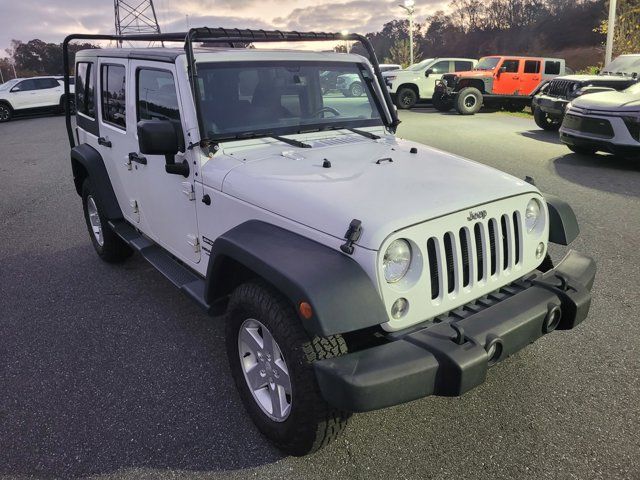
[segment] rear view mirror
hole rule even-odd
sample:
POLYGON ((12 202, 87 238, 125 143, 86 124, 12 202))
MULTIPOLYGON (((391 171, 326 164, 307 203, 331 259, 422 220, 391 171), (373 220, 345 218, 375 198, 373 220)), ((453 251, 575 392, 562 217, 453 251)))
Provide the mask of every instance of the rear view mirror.
POLYGON ((433 69, 430 68, 425 71, 425 77, 427 77, 428 78, 432 73, 433 75, 433 69))
POLYGON ((149 155, 164 155, 166 163, 165 168, 166 173, 177 174, 188 177, 189 173, 189 167, 186 160, 178 164, 175 163, 175 156, 180 150, 180 142, 176 127, 171 121, 165 120, 143 120, 138 122, 137 128, 139 148, 141 153, 149 155))

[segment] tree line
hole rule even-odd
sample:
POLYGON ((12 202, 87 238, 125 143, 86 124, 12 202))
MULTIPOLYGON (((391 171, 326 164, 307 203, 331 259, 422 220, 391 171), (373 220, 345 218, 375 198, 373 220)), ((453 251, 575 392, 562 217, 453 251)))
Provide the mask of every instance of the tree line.
MULTIPOLYGON (((599 52, 605 39, 602 24, 607 15, 608 2, 604 0, 452 0, 447 11, 437 11, 426 17, 423 22, 414 23, 414 39, 415 49, 422 58, 453 56, 474 58, 494 54, 535 55, 548 55, 565 52, 585 57, 573 59, 577 63, 588 65, 600 59, 599 52)), ((407 64, 408 55, 409 21, 404 19, 387 22, 380 31, 366 34, 375 48, 379 59, 393 63, 407 64)), ((620 0, 622 5, 631 2, 640 3, 640 0, 620 0)), ((365 53, 358 45, 353 50, 359 53, 365 53)))

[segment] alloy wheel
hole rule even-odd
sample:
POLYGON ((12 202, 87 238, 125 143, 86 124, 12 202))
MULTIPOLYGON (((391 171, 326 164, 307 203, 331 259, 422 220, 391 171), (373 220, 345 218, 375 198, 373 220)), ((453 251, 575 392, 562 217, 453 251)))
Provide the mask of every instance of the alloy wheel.
POLYGON ((103 231, 100 218, 98 212, 96 204, 92 196, 90 195, 86 199, 87 205, 87 212, 94 237, 99 246, 102 247, 104 246, 104 242, 103 231))

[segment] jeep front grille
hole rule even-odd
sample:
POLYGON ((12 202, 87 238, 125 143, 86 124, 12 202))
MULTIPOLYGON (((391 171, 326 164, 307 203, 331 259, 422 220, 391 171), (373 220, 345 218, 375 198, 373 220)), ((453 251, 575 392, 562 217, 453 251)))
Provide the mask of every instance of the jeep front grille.
POLYGON ((522 262, 521 254, 522 248, 522 223, 520 213, 515 211, 492 218, 488 218, 471 225, 462 227, 454 232, 450 231, 440 235, 430 237, 426 242, 430 283, 430 297, 433 302, 440 302, 447 297, 455 297, 461 290, 472 288, 475 284, 486 281, 490 278, 497 278, 506 273, 522 262))
POLYGON ((568 80, 552 80, 549 85, 547 92, 548 95, 566 98, 569 94, 571 88, 575 82, 568 80))

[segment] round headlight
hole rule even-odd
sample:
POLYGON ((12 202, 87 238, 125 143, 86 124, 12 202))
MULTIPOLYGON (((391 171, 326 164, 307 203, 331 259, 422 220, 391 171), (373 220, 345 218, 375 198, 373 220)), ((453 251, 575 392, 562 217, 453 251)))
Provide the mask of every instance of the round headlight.
POLYGON ((527 205, 525 213, 525 225, 528 232, 533 231, 536 226, 541 215, 541 204, 537 199, 532 198, 527 205))
POLYGON ((406 274, 409 268, 411 260, 411 248, 408 242, 403 239, 399 239, 393 241, 389 246, 386 251, 383 258, 383 267, 385 279, 389 283, 395 283, 402 279, 406 274))

